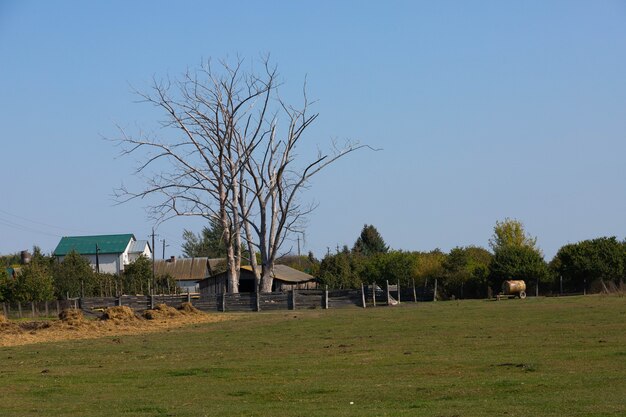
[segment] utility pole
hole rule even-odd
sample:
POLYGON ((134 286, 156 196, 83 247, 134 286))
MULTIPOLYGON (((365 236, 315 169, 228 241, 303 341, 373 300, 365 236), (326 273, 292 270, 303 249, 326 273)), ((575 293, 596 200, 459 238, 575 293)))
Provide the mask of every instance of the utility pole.
POLYGON ((298 255, 299 257, 301 256, 300 239, 300 235, 299 237, 298 235, 297 240, 298 255))
POLYGON ((154 226, 152 229, 151 239, 152 245, 152 283, 154 286, 155 278, 155 239, 154 226))
POLYGON ((96 271, 99 275, 100 272, 99 261, 99 248, 97 242, 96 244, 96 249, 95 247, 96 257, 96 271))
POLYGON ((165 255, 166 241, 165 239, 166 238, 162 239, 162 259, 165 259, 165 255))
POLYGON ((300 268, 301 266, 301 256, 300 241, 300 237, 299 234, 297 238, 298 258, 298 264, 300 268))

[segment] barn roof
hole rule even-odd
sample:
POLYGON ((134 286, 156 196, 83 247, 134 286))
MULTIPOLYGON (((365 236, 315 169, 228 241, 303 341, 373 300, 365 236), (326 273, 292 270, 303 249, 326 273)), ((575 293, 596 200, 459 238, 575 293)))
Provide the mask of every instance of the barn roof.
MULTIPOLYGON (((316 278, 308 274, 285 265, 275 265, 273 269, 272 274, 273 278, 281 281, 293 283, 297 283, 309 281, 316 278)), ((246 270, 252 272, 252 266, 241 266, 241 268, 246 270)), ((260 271, 260 267, 256 268, 260 271)))
POLYGON ((195 258, 176 258, 165 260, 155 260, 155 275, 164 275, 168 274, 177 280, 186 281, 198 281, 208 277, 210 274, 211 268, 222 259, 212 259, 205 257, 199 257, 195 258))

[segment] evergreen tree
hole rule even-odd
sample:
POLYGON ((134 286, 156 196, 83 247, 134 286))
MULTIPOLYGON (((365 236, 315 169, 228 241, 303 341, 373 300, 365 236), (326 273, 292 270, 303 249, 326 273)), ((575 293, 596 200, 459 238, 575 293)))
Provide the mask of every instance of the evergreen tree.
POLYGON ((198 257, 221 258, 226 257, 227 249, 223 237, 223 229, 218 221, 212 220, 210 227, 204 226, 200 233, 196 234, 191 231, 185 229, 183 233, 184 242, 182 246, 183 256, 188 257, 198 257))
POLYGON ((365 224, 359 237, 356 241, 351 252, 365 256, 368 256, 379 253, 387 253, 389 249, 385 243, 381 235, 373 225, 369 225, 365 224))

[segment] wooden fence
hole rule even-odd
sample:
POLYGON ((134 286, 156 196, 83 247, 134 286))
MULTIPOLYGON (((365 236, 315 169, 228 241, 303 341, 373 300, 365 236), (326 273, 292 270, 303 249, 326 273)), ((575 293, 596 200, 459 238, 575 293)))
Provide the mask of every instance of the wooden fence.
POLYGON ((61 311, 71 308, 79 308, 79 303, 78 299, 72 299, 68 300, 59 300, 36 302, 2 302, 2 313, 5 317, 14 319, 21 318, 53 317, 58 316, 61 311))
POLYGON ((49 317, 57 316, 62 310, 69 308, 81 308, 85 314, 96 316, 101 314, 106 308, 116 306, 127 306, 136 311, 143 311, 154 308, 158 303, 178 308, 183 302, 189 302, 197 309, 208 312, 237 312, 342 308, 351 307, 369 308, 379 306, 396 305, 403 302, 432 301, 434 292, 412 287, 404 288, 386 283, 381 287, 377 285, 363 286, 359 289, 337 289, 333 290, 307 289, 293 290, 286 292, 260 293, 231 293, 204 295, 193 294, 173 295, 125 295, 118 297, 93 297, 43 302, 13 303, 2 303, 3 313, 8 318, 49 317))

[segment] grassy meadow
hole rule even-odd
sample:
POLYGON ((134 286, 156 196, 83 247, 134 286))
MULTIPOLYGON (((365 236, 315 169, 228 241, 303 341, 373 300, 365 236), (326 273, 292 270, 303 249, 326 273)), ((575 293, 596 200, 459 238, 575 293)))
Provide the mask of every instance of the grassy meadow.
POLYGON ((390 308, 290 311, 236 315, 236 320, 195 325, 160 333, 27 345, 0 349, 0 416, 416 416, 626 416, 626 298, 614 296, 581 297, 495 301, 480 300, 411 304, 390 308))

